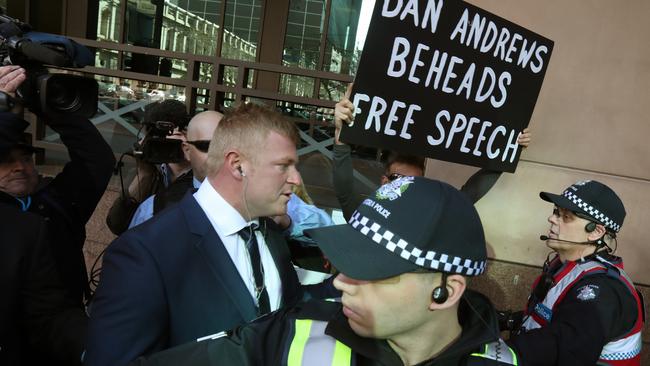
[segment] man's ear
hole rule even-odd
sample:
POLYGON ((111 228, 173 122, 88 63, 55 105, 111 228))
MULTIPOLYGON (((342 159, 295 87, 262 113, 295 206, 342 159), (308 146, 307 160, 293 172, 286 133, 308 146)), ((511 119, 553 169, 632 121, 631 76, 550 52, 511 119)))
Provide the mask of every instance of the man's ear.
POLYGON ((227 174, 240 181, 243 178, 240 172, 242 165, 243 160, 241 154, 236 150, 232 150, 227 152, 224 159, 224 163, 223 167, 227 172, 227 174))
POLYGON ((184 141, 183 140, 181 147, 182 145, 182 148, 185 160, 189 162, 190 160, 190 147, 188 143, 184 141))
MULTIPOLYGON (((461 275, 457 274, 452 274, 447 276, 446 286, 448 294, 447 300, 443 303, 439 304, 431 300, 429 307, 430 310, 439 310, 449 308, 453 306, 459 302, 462 296, 465 291, 467 284, 465 277, 461 275)), ((442 285, 441 280, 441 276, 436 276, 437 281, 434 285, 432 289, 442 285)))
POLYGON ((590 241, 596 241, 601 238, 606 234, 606 228, 601 224, 597 224, 595 229, 592 232, 588 233, 587 239, 590 241))

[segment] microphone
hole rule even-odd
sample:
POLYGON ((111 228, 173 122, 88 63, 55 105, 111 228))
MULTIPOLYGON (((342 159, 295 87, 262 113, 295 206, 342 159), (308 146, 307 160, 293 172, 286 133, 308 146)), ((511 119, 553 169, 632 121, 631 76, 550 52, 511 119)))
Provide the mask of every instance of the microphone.
POLYGON ((539 239, 543 241, 551 240, 560 242, 564 242, 572 244, 583 245, 593 245, 598 246, 598 242, 594 241, 586 241, 582 242, 563 240, 561 239, 551 238, 545 235, 540 235, 539 239))

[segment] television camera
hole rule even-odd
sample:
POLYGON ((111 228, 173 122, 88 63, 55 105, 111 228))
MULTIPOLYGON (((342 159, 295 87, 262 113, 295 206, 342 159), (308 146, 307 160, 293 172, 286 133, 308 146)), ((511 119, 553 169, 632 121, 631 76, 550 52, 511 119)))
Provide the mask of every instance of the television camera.
POLYGON ((8 16, 0 10, 0 60, 3 65, 13 64, 22 66, 26 71, 27 78, 18 89, 16 100, 6 95, 0 97, 0 110, 9 110, 14 103, 19 103, 36 113, 75 114, 90 118, 96 113, 98 98, 98 85, 95 80, 76 75, 64 74, 50 74, 45 65, 70 68, 81 68, 94 63, 94 55, 90 50, 68 38, 57 35, 33 31, 30 25, 8 16))

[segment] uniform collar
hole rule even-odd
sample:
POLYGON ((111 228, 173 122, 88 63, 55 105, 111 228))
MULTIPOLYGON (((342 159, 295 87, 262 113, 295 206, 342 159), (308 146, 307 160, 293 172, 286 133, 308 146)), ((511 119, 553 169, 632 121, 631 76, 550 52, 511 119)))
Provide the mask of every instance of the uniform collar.
MULTIPOLYGON (((499 337, 498 324, 493 306, 486 297, 477 292, 467 290, 463 296, 459 308, 459 320, 462 327, 462 332, 459 339, 434 359, 424 361, 419 365, 433 365, 451 358, 460 358, 474 351, 478 350, 481 345, 495 341, 499 337), (472 309, 473 308, 478 312, 480 316, 472 309)), ((381 361, 382 365, 391 365, 402 366, 403 364, 400 358, 385 340, 372 339, 358 336, 349 326, 347 319, 340 309, 329 322, 325 332, 348 346, 356 353, 368 359, 381 361)))

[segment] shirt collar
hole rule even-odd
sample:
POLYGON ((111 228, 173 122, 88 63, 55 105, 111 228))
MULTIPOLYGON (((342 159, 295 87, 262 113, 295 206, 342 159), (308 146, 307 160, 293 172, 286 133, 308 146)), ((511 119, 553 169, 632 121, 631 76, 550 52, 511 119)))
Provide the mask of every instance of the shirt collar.
POLYGON ((255 219, 248 222, 244 219, 238 211, 233 207, 216 191, 207 179, 200 186, 194 196, 197 201, 206 214, 218 233, 228 236, 236 234, 242 229, 253 223, 259 225, 259 220, 255 219))
POLYGON ((201 186, 202 182, 195 177, 193 177, 193 186, 196 190, 197 189, 201 186))

